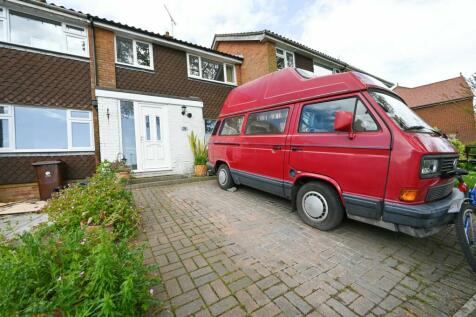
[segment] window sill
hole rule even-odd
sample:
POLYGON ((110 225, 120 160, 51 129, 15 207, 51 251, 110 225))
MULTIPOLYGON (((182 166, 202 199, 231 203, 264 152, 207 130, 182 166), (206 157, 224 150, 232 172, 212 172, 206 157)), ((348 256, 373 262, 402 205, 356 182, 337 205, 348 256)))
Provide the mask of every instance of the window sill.
POLYGON ((188 79, 195 80, 202 82, 213 83, 224 85, 226 86, 237 87, 237 84, 235 83, 229 83, 218 81, 207 79, 206 79, 199 77, 192 76, 188 75, 188 79))
POLYGON ((155 72, 154 68, 144 67, 133 65, 124 64, 116 62, 116 67, 118 67, 131 70, 147 72, 148 73, 155 73, 155 72))
POLYGON ((0 154, 16 154, 37 153, 66 153, 93 152, 96 150, 93 148, 90 148, 86 149, 56 149, 58 150, 52 149, 39 150, 29 149, 24 150, 4 149, 0 149, 0 154))
POLYGON ((81 55, 77 55, 69 53, 62 52, 50 50, 38 48, 33 47, 24 45, 16 44, 9 42, 1 40, 0 41, 0 46, 3 47, 20 50, 34 53, 38 53, 46 55, 50 55, 54 56, 67 58, 79 60, 84 61, 89 61, 89 55, 87 56, 81 55))

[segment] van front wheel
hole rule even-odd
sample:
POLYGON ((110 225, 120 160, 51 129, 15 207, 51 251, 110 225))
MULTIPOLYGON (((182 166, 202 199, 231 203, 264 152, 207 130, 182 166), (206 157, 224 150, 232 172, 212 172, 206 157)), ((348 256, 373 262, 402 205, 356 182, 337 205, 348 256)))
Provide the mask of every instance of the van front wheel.
POLYGON ((342 222, 344 214, 343 208, 339 198, 335 190, 330 186, 326 184, 315 182, 311 182, 303 185, 298 191, 296 201, 298 213, 301 219, 307 224, 320 230, 327 231, 335 228, 342 222))
POLYGON ((235 186, 235 184, 232 177, 229 169, 227 165, 225 164, 221 164, 218 169, 216 174, 219 187, 222 189, 226 190, 231 188, 235 186))

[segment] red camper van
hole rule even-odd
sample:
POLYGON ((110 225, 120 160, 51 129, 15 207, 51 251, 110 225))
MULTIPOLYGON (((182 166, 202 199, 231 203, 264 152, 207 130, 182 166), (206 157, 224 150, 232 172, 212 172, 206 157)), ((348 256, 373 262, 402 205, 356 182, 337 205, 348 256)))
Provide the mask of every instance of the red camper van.
POLYGON ((223 189, 242 184, 291 199, 303 222, 322 230, 329 230, 339 225, 345 215, 349 218, 419 237, 431 235, 455 219, 463 194, 454 188, 454 177, 459 157, 448 140, 411 111, 399 97, 382 84, 371 77, 357 72, 351 72, 319 77, 301 69, 286 68, 231 90, 224 104, 209 143, 209 166, 217 173, 218 185, 223 189))

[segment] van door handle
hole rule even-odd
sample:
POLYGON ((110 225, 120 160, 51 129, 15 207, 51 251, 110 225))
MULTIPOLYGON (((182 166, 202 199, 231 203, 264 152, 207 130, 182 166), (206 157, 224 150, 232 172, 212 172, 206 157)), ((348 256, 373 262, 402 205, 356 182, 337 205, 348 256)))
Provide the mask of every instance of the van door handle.
POLYGON ((297 147, 291 147, 291 151, 295 152, 297 151, 301 151, 304 149, 297 147))
POLYGON ((278 145, 275 145, 271 148, 274 150, 281 150, 282 148, 282 147, 278 145))

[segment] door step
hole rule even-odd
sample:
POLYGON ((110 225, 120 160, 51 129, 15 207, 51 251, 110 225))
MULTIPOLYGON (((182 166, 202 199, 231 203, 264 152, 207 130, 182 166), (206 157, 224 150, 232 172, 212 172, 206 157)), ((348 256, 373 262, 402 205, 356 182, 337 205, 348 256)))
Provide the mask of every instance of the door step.
POLYGON ((162 186, 178 184, 186 183, 190 183, 204 181, 214 179, 216 177, 212 176, 199 177, 183 175, 165 175, 163 176, 159 176, 138 178, 134 178, 129 180, 127 188, 132 189, 136 189, 149 187, 156 186, 162 186))

